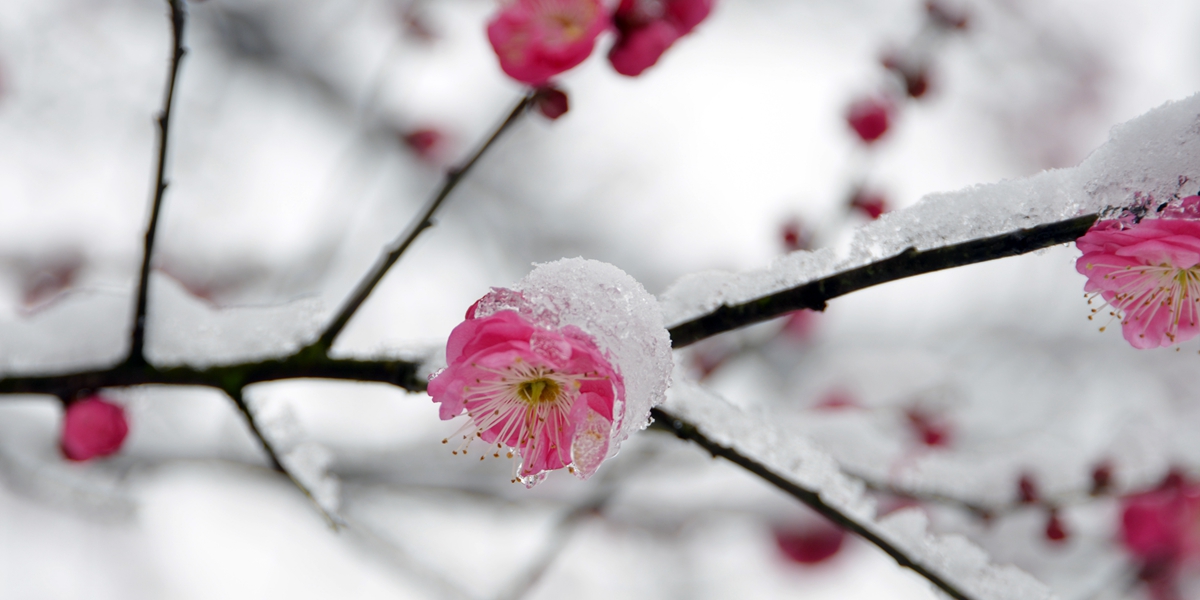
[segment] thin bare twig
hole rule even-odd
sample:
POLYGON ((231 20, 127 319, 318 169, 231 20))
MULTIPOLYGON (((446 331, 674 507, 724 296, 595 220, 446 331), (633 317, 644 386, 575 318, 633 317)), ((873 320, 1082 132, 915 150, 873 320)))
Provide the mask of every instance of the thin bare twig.
POLYGON ((226 389, 225 391, 245 418, 251 432, 263 447, 274 470, 287 476, 295 486, 309 499, 322 515, 330 527, 336 530, 346 524, 340 516, 327 510, 316 498, 308 487, 303 483, 285 466, 273 445, 261 429, 253 412, 246 402, 241 388, 226 389))
POLYGON ((802 487, 734 449, 722 445, 708 438, 695 426, 659 408, 654 408, 651 412, 656 427, 670 432, 681 439, 694 442, 715 457, 722 457, 744 468, 797 499, 834 523, 875 545, 894 559, 900 566, 908 568, 925 578, 955 600, 971 600, 971 597, 937 574, 915 560, 902 550, 834 507, 824 502, 817 492, 802 487))
POLYGON ((186 51, 183 45, 183 39, 186 16, 185 0, 168 0, 172 26, 172 41, 173 49, 162 109, 157 119, 158 129, 158 156, 154 195, 144 241, 143 254, 138 284, 136 307, 130 346, 127 362, 134 364, 144 364, 145 326, 148 296, 148 287, 153 251, 161 207, 168 184, 165 175, 169 144, 170 118, 180 65, 186 51))
POLYGON ((463 164, 448 171, 439 189, 430 199, 420 213, 363 277, 326 329, 312 347, 325 351, 330 348, 349 321, 394 264, 423 231, 433 225, 432 216, 440 206, 482 157, 506 131, 525 114, 535 95, 530 93, 522 97, 512 109, 505 120, 494 130, 486 140, 463 164))

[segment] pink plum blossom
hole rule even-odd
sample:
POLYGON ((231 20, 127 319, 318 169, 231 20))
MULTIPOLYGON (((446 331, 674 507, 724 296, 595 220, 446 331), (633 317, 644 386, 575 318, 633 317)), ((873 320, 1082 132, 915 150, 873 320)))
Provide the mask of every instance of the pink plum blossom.
POLYGON ((1077 261, 1076 270, 1088 278, 1085 291, 1100 296, 1113 308, 1111 315, 1120 320, 1124 337, 1134 348, 1145 349, 1168 346, 1188 340, 1200 333, 1200 220, 1195 214, 1200 206, 1200 196, 1190 196, 1162 211, 1157 218, 1136 219, 1129 218, 1099 220, 1075 245, 1084 253, 1077 261))
POLYGON ((629 76, 636 76, 655 64, 664 52, 679 38, 689 33, 708 16, 712 8, 713 0, 621 0, 613 17, 618 33, 618 39, 610 51, 609 60, 618 73, 629 76))
POLYGON ((514 311, 506 310, 478 319, 473 305, 465 321, 453 330, 447 343, 447 368, 430 379, 428 390, 434 401, 440 403, 440 417, 447 421, 465 412, 471 421, 464 427, 464 451, 475 438, 494 446, 493 456, 498 457, 505 447, 516 449, 523 461, 518 474, 526 482, 546 471, 567 468, 583 479, 591 475, 608 453, 615 415, 614 408, 624 403, 624 379, 588 334, 572 325, 554 329, 541 328, 514 311))
POLYGON ((508 0, 489 23, 487 29, 488 37, 499 59, 502 70, 515 80, 535 86, 544 85, 553 77, 582 63, 593 51, 596 38, 612 25, 610 14, 599 0, 508 0))
POLYGON ((453 330, 446 345, 447 368, 431 376, 428 391, 445 421, 465 414, 469 419, 454 437, 463 439, 455 453, 467 455, 473 442, 481 441, 486 447, 482 458, 520 455, 520 462, 514 464, 514 479, 532 487, 553 470, 565 468, 582 479, 591 476, 605 459, 616 455, 623 440, 649 425, 652 407, 663 402, 674 366, 669 338, 657 300, 638 282, 614 265, 576 257, 538 265, 510 289, 494 288, 467 310, 466 319, 453 330))
POLYGON ((83 461, 116 453, 121 447, 128 433, 128 425, 122 407, 112 403, 97 395, 94 395, 71 403, 66 409, 62 425, 61 448, 64 455, 70 460, 83 461))

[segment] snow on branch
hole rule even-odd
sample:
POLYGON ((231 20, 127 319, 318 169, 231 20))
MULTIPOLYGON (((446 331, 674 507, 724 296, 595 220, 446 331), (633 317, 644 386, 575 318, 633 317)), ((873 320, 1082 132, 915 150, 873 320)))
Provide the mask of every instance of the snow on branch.
POLYGON ((666 322, 670 324, 673 343, 676 349, 717 333, 759 322, 802 308, 823 310, 826 300, 867 287, 915 275, 1033 251, 1077 239, 1105 211, 1149 200, 1162 201, 1195 192, 1200 184, 1200 94, 1158 108, 1113 129, 1109 140, 1077 167, 1047 171, 1031 177, 975 186, 955 192, 931 194, 910 208, 889 213, 858 230, 847 248, 794 252, 780 258, 765 269, 740 273, 713 271, 684 276, 660 296, 666 322))
POLYGON ((697 384, 678 377, 663 408, 655 410, 656 425, 697 444, 715 456, 723 457, 762 477, 842 527, 866 539, 894 558, 900 565, 912 569, 948 595, 961 600, 1046 599, 1055 597, 1047 586, 1015 567, 993 565, 985 552, 960 535, 938 536, 927 531, 927 518, 917 509, 903 510, 877 519, 874 501, 865 495, 865 484, 844 474, 834 459, 804 437, 780 427, 777 420, 740 409, 697 384))

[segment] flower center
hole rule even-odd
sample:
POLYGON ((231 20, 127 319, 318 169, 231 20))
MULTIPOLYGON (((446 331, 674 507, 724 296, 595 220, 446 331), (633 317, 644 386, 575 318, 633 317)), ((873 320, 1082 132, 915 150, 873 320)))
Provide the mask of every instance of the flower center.
POLYGON ((546 403, 552 403, 557 401, 562 390, 558 382, 544 377, 524 381, 519 384, 517 388, 517 395, 529 405, 534 405, 546 403))

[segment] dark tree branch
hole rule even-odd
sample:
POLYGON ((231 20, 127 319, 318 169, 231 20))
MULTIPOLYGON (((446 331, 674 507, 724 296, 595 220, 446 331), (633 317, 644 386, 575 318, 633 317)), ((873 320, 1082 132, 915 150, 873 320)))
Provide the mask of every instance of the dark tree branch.
POLYGON ((674 348, 681 348, 713 335, 768 320, 798 309, 824 310, 827 300, 880 284, 922 274, 1026 253, 1056 245, 1071 242, 1083 235, 1097 219, 1097 215, 1087 215, 1056 222, 986 238, 920 251, 910 248, 898 255, 737 305, 724 305, 708 314, 674 326, 669 330, 674 348))
POLYGON ((823 501, 817 492, 802 487, 733 449, 719 444, 709 439, 694 425, 682 420, 659 408, 654 408, 651 412, 655 427, 668 431, 681 439, 694 442, 715 457, 722 457, 744 468, 797 499, 839 526, 859 536, 878 547, 894 559, 901 566, 912 570, 928 580, 948 595, 957 600, 971 600, 971 598, 952 584, 914 560, 903 551, 854 520, 823 501))
POLYGON ((153 365, 122 363, 108 369, 60 374, 17 376, 0 379, 0 394, 47 394, 70 399, 80 392, 111 387, 125 387, 143 385, 179 385, 208 387, 226 391, 261 382, 304 378, 375 382, 388 384, 412 391, 423 391, 426 383, 418 373, 419 364, 408 361, 333 359, 302 354, 296 354, 283 359, 211 367, 200 369, 187 366, 157 367, 153 365))
POLYGON ((482 157, 506 131, 525 114, 533 98, 533 92, 522 97, 510 112, 506 119, 494 130, 488 138, 470 157, 466 162, 448 171, 439 190, 426 204, 419 215, 376 262, 355 288, 313 347, 325 352, 330 348, 349 321, 394 264, 424 230, 433 225, 432 216, 440 206, 482 157))
POLYGON ((165 175, 169 144, 170 116, 180 65, 186 51, 183 45, 183 40, 186 12, 183 0, 168 0, 172 25, 172 40, 173 50, 162 110, 157 119, 158 129, 158 158, 154 193, 149 220, 144 240, 143 255, 138 284, 136 306, 130 347, 127 362, 134 364, 144 364, 145 323, 146 319, 149 280, 154 246, 161 206, 168 185, 165 175))

